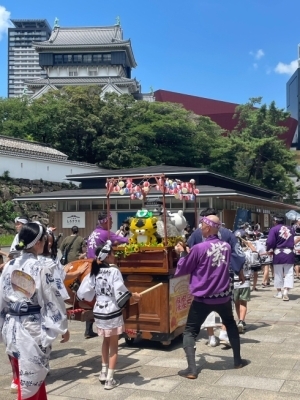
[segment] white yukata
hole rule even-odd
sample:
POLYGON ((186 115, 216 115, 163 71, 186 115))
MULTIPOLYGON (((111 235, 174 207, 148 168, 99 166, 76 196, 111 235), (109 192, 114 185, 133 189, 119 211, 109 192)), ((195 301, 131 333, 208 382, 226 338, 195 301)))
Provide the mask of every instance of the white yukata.
POLYGON ((62 335, 66 333, 68 325, 64 301, 55 283, 51 270, 40 260, 30 253, 23 253, 20 257, 7 263, 0 280, 0 286, 2 290, 0 297, 0 330, 2 334, 0 338, 6 346, 6 353, 17 363, 19 372, 19 387, 21 391, 21 399, 45 399, 46 395, 44 381, 48 372, 46 366, 48 362, 52 344, 58 335, 62 335), (13 307, 20 303, 20 298, 16 295, 11 282, 11 275, 15 270, 24 272, 34 279, 36 287, 33 296, 27 301, 27 305, 38 310, 30 312, 13 312, 13 307))
POLYGON ((98 329, 98 334, 102 336, 111 336, 122 333, 124 330, 124 322, 122 312, 123 307, 131 296, 131 294, 124 284, 122 275, 118 268, 114 264, 109 265, 103 262, 101 267, 97 276, 93 275, 94 276, 87 275, 82 282, 77 293, 77 297, 81 300, 92 301, 96 295, 96 300, 93 311, 96 325, 98 329))
POLYGON ((48 267, 50 269, 54 279, 57 289, 60 293, 64 301, 70 298, 66 288, 64 284, 64 282, 66 275, 64 268, 60 262, 57 256, 55 260, 51 259, 53 258, 42 256, 38 256, 38 259, 42 262, 44 266, 48 267))

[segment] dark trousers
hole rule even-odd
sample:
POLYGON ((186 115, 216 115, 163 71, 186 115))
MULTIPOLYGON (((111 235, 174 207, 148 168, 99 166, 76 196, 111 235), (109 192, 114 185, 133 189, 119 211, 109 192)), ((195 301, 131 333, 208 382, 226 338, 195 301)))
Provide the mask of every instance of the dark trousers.
POLYGON ((225 326, 227 330, 229 340, 233 351, 234 359, 234 363, 237 364, 241 361, 240 352, 240 341, 238 329, 233 315, 232 304, 231 300, 223 304, 207 304, 202 302, 198 302, 194 300, 191 305, 188 316, 187 322, 183 336, 183 347, 194 347, 196 338, 200 331, 201 326, 204 322, 208 315, 213 311, 219 314, 222 319, 222 322, 225 326))

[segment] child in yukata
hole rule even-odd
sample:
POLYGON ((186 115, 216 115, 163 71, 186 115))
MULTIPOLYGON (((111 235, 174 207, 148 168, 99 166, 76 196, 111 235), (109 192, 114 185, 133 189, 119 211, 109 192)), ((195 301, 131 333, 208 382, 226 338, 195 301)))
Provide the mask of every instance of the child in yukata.
POLYGON ((139 301, 141 297, 139 293, 130 293, 124 284, 122 274, 114 263, 114 255, 112 249, 112 243, 108 240, 105 245, 100 246, 96 250, 94 259, 91 268, 91 273, 85 277, 77 292, 77 297, 81 300, 92 301, 96 295, 96 300, 93 311, 98 333, 98 335, 103 337, 102 350, 102 369, 99 376, 100 383, 104 383, 104 389, 109 390, 118 386, 120 382, 114 378, 114 371, 117 363, 119 335, 124 332, 124 325, 122 309, 131 296, 135 301, 139 301))

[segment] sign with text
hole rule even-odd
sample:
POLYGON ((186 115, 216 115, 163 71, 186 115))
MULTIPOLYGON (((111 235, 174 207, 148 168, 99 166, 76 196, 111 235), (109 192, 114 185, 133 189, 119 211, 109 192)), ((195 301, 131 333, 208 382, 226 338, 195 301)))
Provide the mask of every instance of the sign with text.
POLYGON ((74 226, 78 226, 78 228, 85 228, 85 212, 82 212, 72 211, 70 212, 63 212, 62 215, 62 228, 71 228, 74 226))
POLYGON ((264 227, 267 228, 269 227, 269 214, 264 214, 264 227))
POLYGON ((189 310, 193 297, 189 292, 189 285, 190 275, 186 275, 184 276, 170 279, 169 286, 169 294, 170 324, 170 333, 174 331, 177 328, 186 324, 188 314, 189 310))

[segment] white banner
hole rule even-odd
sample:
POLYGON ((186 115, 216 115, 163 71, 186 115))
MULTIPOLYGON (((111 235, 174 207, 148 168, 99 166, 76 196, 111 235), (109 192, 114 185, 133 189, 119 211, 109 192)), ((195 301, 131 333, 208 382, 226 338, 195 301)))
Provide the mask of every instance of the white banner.
POLYGON ((85 212, 82 212, 72 211, 70 212, 63 212, 62 215, 62 228, 73 228, 71 227, 76 226, 79 228, 85 228, 85 212))

